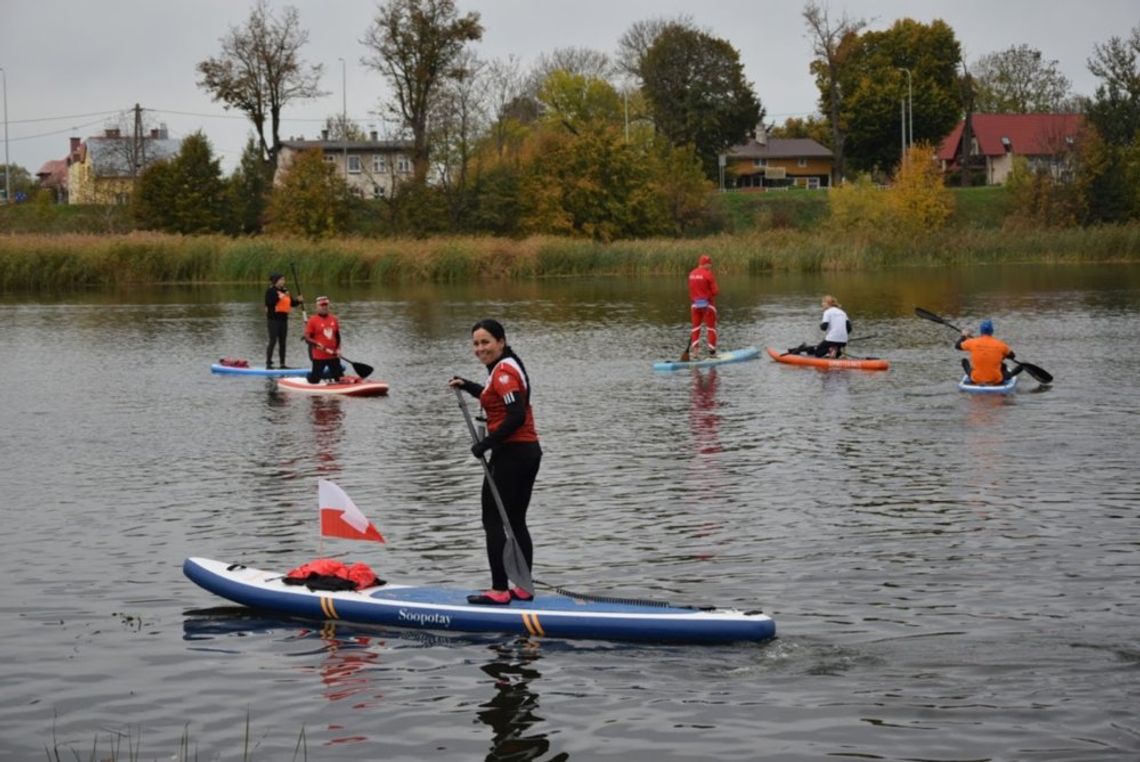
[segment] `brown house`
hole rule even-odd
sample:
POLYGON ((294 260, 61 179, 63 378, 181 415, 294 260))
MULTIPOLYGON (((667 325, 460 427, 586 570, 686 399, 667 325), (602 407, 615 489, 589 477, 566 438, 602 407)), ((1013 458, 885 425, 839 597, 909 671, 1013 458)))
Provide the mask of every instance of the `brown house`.
POLYGON ((727 189, 756 191, 795 188, 829 188, 833 162, 832 152, 814 140, 805 138, 768 138, 765 128, 758 127, 755 136, 743 144, 734 146, 721 156, 725 175, 723 186, 727 189))

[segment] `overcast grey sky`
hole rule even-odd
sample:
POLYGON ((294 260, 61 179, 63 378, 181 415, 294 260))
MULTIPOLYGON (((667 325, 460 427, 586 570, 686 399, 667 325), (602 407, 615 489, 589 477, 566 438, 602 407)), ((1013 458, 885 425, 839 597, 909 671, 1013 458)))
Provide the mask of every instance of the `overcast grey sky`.
MULTIPOLYGON (((247 18, 253 0, 0 0, 0 63, 7 81, 8 148, 11 162, 35 173, 45 161, 66 157, 69 136, 95 136, 136 103, 149 110, 148 119, 166 124, 173 138, 203 130, 228 172, 236 162, 251 128, 240 114, 225 111, 197 86, 196 63, 219 53, 221 36, 247 18)), ((461 11, 479 11, 486 33, 474 48, 484 60, 515 55, 527 67, 540 55, 562 47, 585 47, 613 54, 619 38, 634 21, 688 14, 697 25, 725 39, 740 51, 746 74, 773 122, 814 113, 818 96, 808 70, 811 52, 801 14, 801 0, 458 0, 461 11)), ((940 17, 954 29, 968 60, 1024 42, 1057 62, 1077 94, 1092 95, 1096 82, 1085 65, 1095 45, 1115 35, 1125 37, 1140 21, 1138 0, 847 0, 831 0, 830 14, 866 18, 874 30, 884 28, 906 16, 927 23, 940 17)), ((376 0, 270 0, 273 9, 294 6, 311 37, 301 53, 308 62, 325 64, 324 98, 288 106, 282 134, 315 137, 326 117, 341 112, 343 56, 349 119, 384 131, 375 113, 387 93, 380 76, 360 63, 367 50, 359 43, 376 13, 376 0)))

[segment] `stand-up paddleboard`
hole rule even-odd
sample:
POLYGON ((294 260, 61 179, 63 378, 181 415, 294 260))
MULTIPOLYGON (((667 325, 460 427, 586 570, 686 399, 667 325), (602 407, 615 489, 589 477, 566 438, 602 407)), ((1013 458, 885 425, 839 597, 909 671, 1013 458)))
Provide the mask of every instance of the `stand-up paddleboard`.
POLYGON ((236 366, 213 363, 210 368, 212 373, 227 375, 247 375, 269 377, 280 377, 303 376, 309 372, 310 368, 275 368, 240 366, 236 366))
POLYGON ((823 358, 781 353, 775 349, 768 347, 767 352, 772 359, 778 362, 786 364, 827 369, 889 370, 889 364, 887 360, 878 358, 858 359, 839 359, 823 358))
POLYGON ((356 397, 371 397, 388 395, 389 386, 386 382, 362 380, 350 383, 334 383, 322 381, 316 384, 310 384, 306 378, 277 378, 277 389, 313 395, 332 395, 356 397))
POLYGON ((1018 380, 1018 376, 1012 376, 1005 382, 1001 384, 994 384, 986 385, 973 383, 968 375, 964 375, 958 384, 958 389, 963 392, 979 394, 1003 394, 1011 392, 1016 388, 1018 380))
POLYGON ((766 640, 775 636, 775 621, 758 611, 695 608, 632 602, 599 602, 540 592, 533 600, 501 606, 469 605, 465 597, 476 590, 391 584, 354 591, 311 591, 303 586, 285 585, 282 574, 198 557, 186 559, 182 569, 188 578, 211 593, 252 608, 302 618, 457 632, 497 632, 544 637, 698 643, 722 643, 766 640))
POLYGON ((725 364, 745 361, 753 359, 759 356, 759 349, 751 346, 742 349, 720 352, 714 357, 708 357, 699 360, 685 361, 663 361, 654 363, 652 368, 656 371, 670 371, 688 368, 696 368, 711 367, 725 364))

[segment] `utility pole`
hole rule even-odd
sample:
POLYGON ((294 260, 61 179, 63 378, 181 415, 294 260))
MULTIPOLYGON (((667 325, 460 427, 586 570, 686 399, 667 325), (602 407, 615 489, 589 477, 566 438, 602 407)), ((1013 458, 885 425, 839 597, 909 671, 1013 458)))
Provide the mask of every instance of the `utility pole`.
POLYGON ((130 154, 130 160, 132 164, 132 177, 137 179, 145 163, 145 153, 141 113, 141 109, 140 105, 136 103, 134 109, 134 119, 132 143, 130 154))
POLYGON ((347 119, 346 112, 347 114, 346 74, 346 66, 345 59, 342 57, 338 59, 342 65, 342 158, 344 166, 345 178, 345 182, 348 183, 347 146, 348 132, 347 119))
POLYGON ((6 71, 0 66, 0 77, 2 77, 3 87, 4 134, 5 164, 4 168, 5 174, 5 204, 11 204, 11 185, 10 181, 11 167, 9 156, 8 121, 8 117, 6 97, 6 71))

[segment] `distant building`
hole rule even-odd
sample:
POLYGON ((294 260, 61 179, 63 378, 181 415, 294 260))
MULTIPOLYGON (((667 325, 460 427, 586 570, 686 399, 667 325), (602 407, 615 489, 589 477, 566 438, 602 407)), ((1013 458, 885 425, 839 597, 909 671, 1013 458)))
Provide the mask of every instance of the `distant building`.
POLYGON ((725 174, 725 187, 729 189, 754 190, 786 189, 791 187, 810 188, 827 188, 830 184, 833 161, 832 152, 814 140, 805 138, 768 138, 766 130, 760 124, 749 141, 732 147, 723 155, 725 174))
MULTIPOLYGON (((1013 167, 1013 157, 1024 156, 1033 170, 1046 170, 1062 181, 1068 179, 1071 173, 1071 155, 1084 127, 1084 117, 1079 114, 972 114, 971 119, 972 137, 967 155, 972 169, 976 165, 984 174, 987 185, 1003 185, 1013 167)), ((941 143, 936 154, 944 172, 961 170, 964 119, 954 129, 941 143)))
POLYGON ((181 148, 181 141, 169 138, 165 128, 155 129, 137 139, 132 135, 122 135, 118 128, 108 128, 102 136, 90 137, 83 141, 76 137, 71 138, 70 152, 67 159, 68 169, 67 187, 69 204, 129 204, 136 180, 145 168, 157 162, 175 157, 181 148))
POLYGON ((409 141, 381 141, 374 130, 368 140, 347 141, 329 140, 327 129, 320 140, 291 139, 282 142, 278 153, 274 184, 280 185, 299 153, 314 150, 320 151, 325 161, 334 166, 338 176, 344 178, 352 193, 361 198, 373 199, 390 197, 397 186, 411 177, 413 169, 411 157, 414 144, 409 141))
POLYGON ((68 193, 68 164, 67 159, 59 159, 45 162, 36 174, 38 187, 52 193, 53 200, 57 203, 67 203, 68 193))

